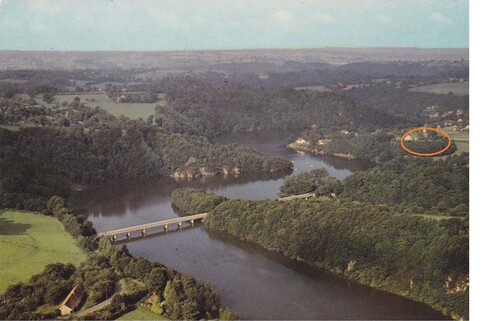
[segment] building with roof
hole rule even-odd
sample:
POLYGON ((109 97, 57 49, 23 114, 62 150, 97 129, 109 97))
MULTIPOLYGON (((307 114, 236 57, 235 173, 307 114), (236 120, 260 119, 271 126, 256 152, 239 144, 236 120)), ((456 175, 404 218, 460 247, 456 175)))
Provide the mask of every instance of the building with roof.
POLYGON ((78 283, 71 291, 67 296, 61 305, 59 309, 61 313, 62 316, 69 315, 74 312, 74 311, 78 306, 82 299, 84 294, 83 288, 80 283, 79 285, 78 283))

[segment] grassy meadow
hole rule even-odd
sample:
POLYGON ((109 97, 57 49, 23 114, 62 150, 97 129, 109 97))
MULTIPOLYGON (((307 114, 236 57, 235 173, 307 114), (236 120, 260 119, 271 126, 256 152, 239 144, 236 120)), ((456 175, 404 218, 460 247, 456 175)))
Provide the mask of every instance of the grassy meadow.
POLYGON ((462 96, 469 95, 469 83, 470 82, 466 81, 461 83, 445 83, 429 85, 415 87, 408 90, 410 91, 415 92, 422 92, 440 94, 449 94, 450 92, 458 96, 462 96))
POLYGON ((90 107, 95 107, 99 106, 103 109, 116 116, 124 115, 132 119, 136 119, 141 118, 145 119, 149 116, 154 114, 154 109, 156 105, 165 105, 165 101, 160 101, 153 103, 117 103, 107 98, 107 96, 103 93, 82 93, 84 94, 72 95, 55 95, 54 99, 54 103, 72 102, 75 97, 79 97, 81 102, 90 107))
POLYGON ((9 286, 21 281, 28 281, 32 275, 42 272, 46 265, 52 263, 72 263, 77 265, 86 260, 86 253, 77 244, 75 239, 65 231, 63 225, 55 218, 35 213, 6 210, 0 212, 0 248, 1 252, 0 265, 0 294, 9 286))
POLYGON ((451 136, 451 138, 455 143, 457 147, 457 152, 456 150, 455 154, 469 153, 469 131, 455 131, 450 127, 446 127, 441 129, 451 136))
POLYGON ((155 314, 145 307, 139 306, 138 308, 130 312, 123 315, 116 320, 166 320, 166 318, 162 316, 155 314))
POLYGON ((20 126, 16 125, 10 125, 0 124, 0 128, 12 131, 18 131, 20 130, 20 126))

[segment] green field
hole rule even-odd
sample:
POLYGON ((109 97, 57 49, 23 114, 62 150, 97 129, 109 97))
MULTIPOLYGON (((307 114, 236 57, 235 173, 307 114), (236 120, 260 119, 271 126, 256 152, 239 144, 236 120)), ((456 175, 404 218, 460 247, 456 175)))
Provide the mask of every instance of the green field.
POLYGON ((166 318, 162 316, 155 314, 145 307, 139 306, 138 308, 118 318, 117 320, 166 320, 166 318))
POLYGON ((445 83, 429 85, 416 87, 409 89, 409 91, 416 92, 422 92, 440 94, 449 94, 450 92, 458 96, 462 96, 469 95, 469 83, 470 82, 466 81, 461 83, 445 83))
POLYGON ((1 253, 0 264, 0 293, 4 291, 8 286, 21 281, 28 281, 32 275, 42 272, 45 266, 48 264, 57 262, 79 264, 86 260, 86 253, 77 245, 76 240, 67 233, 61 223, 55 218, 34 213, 7 210, 0 212, 0 249, 1 253))
POLYGON ((456 150, 455 154, 461 154, 467 152, 468 154, 469 150, 469 131, 453 131, 453 129, 449 127, 444 127, 446 128, 441 128, 448 134, 449 134, 451 138, 455 143, 457 147, 457 152, 456 150))
POLYGON ((20 130, 20 126, 16 125, 6 125, 0 124, 0 128, 12 131, 18 131, 20 130))
POLYGON ((81 102, 90 107, 94 107, 99 106, 110 113, 116 116, 124 115, 132 119, 142 118, 145 119, 149 116, 154 114, 154 109, 156 105, 166 105, 165 101, 160 101, 153 103, 116 103, 107 98, 107 96, 103 93, 88 93, 90 94, 68 95, 55 95, 54 103, 62 103, 66 101, 68 103, 72 102, 75 97, 79 97, 81 102))

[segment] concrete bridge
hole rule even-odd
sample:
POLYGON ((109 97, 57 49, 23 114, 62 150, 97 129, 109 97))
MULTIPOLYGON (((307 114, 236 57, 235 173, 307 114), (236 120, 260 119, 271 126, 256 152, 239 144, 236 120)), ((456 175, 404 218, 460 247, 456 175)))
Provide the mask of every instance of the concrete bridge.
MULTIPOLYGON (((148 229, 159 227, 163 227, 164 231, 168 232, 169 225, 177 225, 180 229, 183 223, 189 222, 192 225, 194 225, 195 221, 204 220, 208 213, 201 213, 193 215, 180 217, 158 221, 124 228, 117 229, 109 231, 98 233, 95 238, 108 237, 115 241, 119 235, 125 235, 129 240, 131 237, 131 233, 140 231, 143 237, 146 235, 148 229)), ((277 199, 280 201, 288 201, 296 199, 308 199, 316 196, 314 193, 304 193, 306 194, 294 195, 277 199)))
POLYGON ((130 238, 132 232, 141 231, 142 235, 146 235, 148 229, 158 227, 162 227, 167 233, 169 225, 178 225, 181 229, 183 223, 189 222, 192 225, 194 225, 195 221, 202 220, 207 216, 207 213, 202 213, 193 215, 175 218, 143 224, 109 231, 103 232, 97 234, 96 238, 105 237, 109 237, 116 241, 118 235, 124 234, 128 238, 130 238))

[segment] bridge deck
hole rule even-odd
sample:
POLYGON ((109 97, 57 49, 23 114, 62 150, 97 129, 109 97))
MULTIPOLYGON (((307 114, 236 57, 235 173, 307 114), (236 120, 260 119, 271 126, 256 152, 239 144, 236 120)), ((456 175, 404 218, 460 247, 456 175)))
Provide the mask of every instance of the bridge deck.
POLYGON ((155 227, 164 226, 171 224, 176 224, 193 220, 197 220, 204 219, 207 215, 207 213, 198 214, 186 216, 148 223, 129 227, 114 230, 98 233, 96 237, 110 236, 142 230, 155 227))
MULTIPOLYGON (((176 224, 184 222, 188 222, 194 220, 198 220, 203 219, 207 216, 207 212, 193 215, 174 218, 160 221, 122 228, 114 230, 103 232, 97 234, 97 238, 105 236, 115 236, 121 234, 137 231, 140 231, 155 227, 166 226, 172 224, 176 224)), ((294 195, 277 199, 280 201, 287 201, 295 199, 301 199, 313 197, 316 195, 313 193, 304 193, 306 194, 294 195)))

